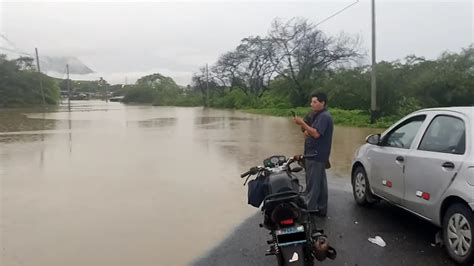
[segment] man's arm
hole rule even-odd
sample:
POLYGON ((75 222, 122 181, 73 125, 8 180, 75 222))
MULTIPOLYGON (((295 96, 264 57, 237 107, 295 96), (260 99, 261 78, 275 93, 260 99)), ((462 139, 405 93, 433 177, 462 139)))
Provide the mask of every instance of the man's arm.
POLYGON ((299 117, 295 117, 294 119, 293 117, 294 122, 299 125, 311 136, 316 139, 320 137, 321 135, 316 129, 308 125, 304 120, 299 117))

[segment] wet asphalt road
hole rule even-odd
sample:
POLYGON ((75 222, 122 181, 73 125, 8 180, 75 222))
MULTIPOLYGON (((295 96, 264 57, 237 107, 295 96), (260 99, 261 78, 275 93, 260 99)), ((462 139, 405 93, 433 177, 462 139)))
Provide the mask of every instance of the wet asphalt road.
MULTIPOLYGON (((318 227, 323 228, 328 236, 330 243, 338 252, 338 256, 334 261, 328 260, 321 262, 316 261, 314 265, 381 265, 385 266, 394 265, 456 265, 449 258, 443 247, 433 245, 438 228, 431 224, 403 210, 383 202, 378 203, 368 208, 357 206, 353 198, 350 183, 337 179, 329 179, 329 209, 327 218, 318 218, 318 227), (387 245, 383 248, 369 242, 368 238, 378 236, 382 237, 387 245)), ((211 265, 276 265, 276 260, 274 256, 265 256, 267 247, 266 240, 270 239, 268 231, 258 226, 262 219, 261 215, 258 210, 255 215, 245 221, 229 236, 203 257, 195 261, 194 265, 198 266, 211 265)))

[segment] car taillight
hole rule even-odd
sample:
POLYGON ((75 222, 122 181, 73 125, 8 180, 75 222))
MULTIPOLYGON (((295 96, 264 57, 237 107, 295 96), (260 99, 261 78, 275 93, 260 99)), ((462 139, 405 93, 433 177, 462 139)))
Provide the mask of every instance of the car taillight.
POLYGON ((292 219, 288 219, 280 221, 280 224, 283 225, 290 225, 294 224, 294 220, 292 219))
POLYGON ((425 200, 430 200, 430 194, 426 192, 418 191, 416 191, 416 196, 425 200))
POLYGON ((425 200, 430 200, 430 194, 425 192, 422 193, 422 198, 425 200))

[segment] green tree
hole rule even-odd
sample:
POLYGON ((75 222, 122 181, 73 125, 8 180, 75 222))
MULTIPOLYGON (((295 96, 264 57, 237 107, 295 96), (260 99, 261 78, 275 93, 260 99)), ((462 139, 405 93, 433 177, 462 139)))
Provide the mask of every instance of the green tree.
POLYGON ((158 73, 153 74, 145 76, 138 79, 135 86, 131 86, 126 90, 123 102, 150 103, 154 105, 170 105, 174 104, 176 100, 182 93, 181 88, 176 84, 172 78, 164 76, 158 73))
POLYGON ((41 73, 36 72, 32 66, 32 58, 22 57, 15 60, 7 60, 6 55, 0 55, 0 106, 14 106, 35 105, 42 104, 42 95, 40 87, 40 79, 42 83, 46 104, 56 104, 60 101, 59 86, 55 80, 41 73))

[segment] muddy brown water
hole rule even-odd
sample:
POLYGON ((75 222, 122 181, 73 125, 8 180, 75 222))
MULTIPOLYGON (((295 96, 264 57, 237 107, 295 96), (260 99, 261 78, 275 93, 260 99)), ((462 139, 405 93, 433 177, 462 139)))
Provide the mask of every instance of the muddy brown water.
MULTIPOLYGON (((246 192, 239 174, 252 166, 261 164, 262 159, 273 154, 294 155, 302 152, 303 137, 299 129, 290 119, 249 114, 236 111, 196 108, 133 106, 95 101, 74 102, 70 113, 64 105, 47 112, 30 109, 0 109, 0 213, 1 265, 10 266, 25 265, 29 266, 138 265, 186 265, 217 244, 241 222, 258 210, 246 204, 246 192)), ((330 173, 341 178, 348 178, 351 159, 356 149, 367 135, 381 130, 336 126, 331 159, 333 167, 330 173)))

